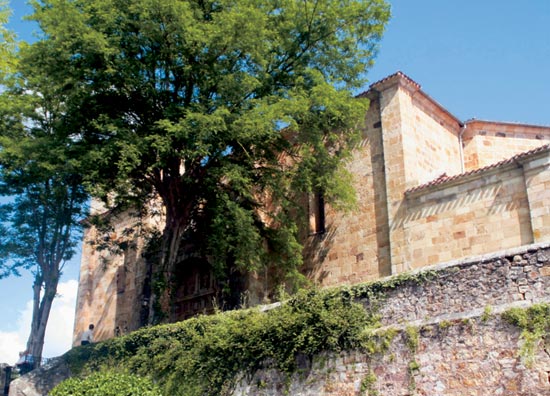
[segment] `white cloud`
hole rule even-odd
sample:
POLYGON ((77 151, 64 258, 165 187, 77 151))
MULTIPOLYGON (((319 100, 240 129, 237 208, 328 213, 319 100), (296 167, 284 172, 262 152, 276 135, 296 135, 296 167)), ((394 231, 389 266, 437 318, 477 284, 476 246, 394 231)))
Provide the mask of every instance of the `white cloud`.
POLYGON ((23 337, 17 332, 0 332, 0 363, 6 363, 12 365, 17 361, 18 357, 18 352, 24 349, 25 342, 23 337))
MULTIPOLYGON (((71 348, 78 283, 75 279, 58 284, 58 294, 53 303, 46 332, 43 354, 44 357, 50 357, 59 356, 71 348)), ((17 322, 17 331, 5 332, 0 331, 0 363, 14 364, 18 357, 18 352, 24 350, 30 329, 30 325, 32 316, 32 301, 28 301, 24 310, 20 312, 17 322)))

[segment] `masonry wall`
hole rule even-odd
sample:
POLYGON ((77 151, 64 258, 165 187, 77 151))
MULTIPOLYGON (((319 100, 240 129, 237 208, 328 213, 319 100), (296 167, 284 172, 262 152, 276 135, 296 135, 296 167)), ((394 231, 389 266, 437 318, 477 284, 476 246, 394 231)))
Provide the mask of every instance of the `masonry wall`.
POLYGON ((550 137, 550 128, 515 124, 471 120, 464 125, 420 90, 418 85, 404 77, 394 76, 375 86, 376 90, 370 93, 372 104, 367 114, 363 140, 356 150, 349 167, 354 177, 360 207, 351 214, 340 213, 326 207, 326 233, 308 236, 305 249, 306 275, 322 286, 355 283, 410 270, 416 267, 545 240, 549 234, 547 210, 550 205, 546 192, 550 173, 539 169, 528 177, 519 164, 476 172, 472 170, 496 163, 544 144, 550 137), (468 171, 475 173, 472 177, 405 197, 405 191, 436 179, 443 174, 448 178, 468 171), (461 154, 460 138, 464 139, 464 150, 461 154), (531 195, 531 205, 527 187, 530 183, 531 195), (538 231, 533 231, 533 223, 538 231))
POLYGON ((158 227, 158 217, 149 217, 146 223, 139 225, 136 217, 127 212, 112 217, 113 230, 100 232, 94 225, 85 230, 82 254, 73 339, 73 345, 79 345, 81 335, 92 322, 95 326, 94 341, 103 340, 135 330, 143 326, 143 310, 148 311, 148 300, 144 299, 143 288, 148 275, 145 260, 142 256, 145 241, 140 234, 141 228, 149 226, 158 227))
MULTIPOLYGON (((550 243, 529 246, 425 268, 398 282, 394 280, 375 298, 358 300, 367 307, 377 306, 383 326, 378 331, 382 334, 390 329, 398 331, 387 350, 374 353, 359 350, 313 356, 297 355, 298 370, 290 377, 270 368, 267 361, 264 369, 238 378, 238 384, 232 391, 233 396, 360 396, 377 394, 383 396, 427 395, 432 396, 485 396, 490 395, 513 396, 540 396, 550 394, 550 356, 540 343, 532 354, 533 364, 529 366, 519 353, 523 344, 520 329, 502 320, 500 314, 511 308, 527 308, 535 304, 550 304, 550 243), (417 346, 411 346, 411 339, 418 341, 417 346), (370 383, 365 387, 367 377, 370 383)), ((58 382, 70 375, 66 367, 44 367, 16 381, 10 391, 10 396, 43 395, 58 382)))
POLYGON ((505 169, 474 176, 467 180, 426 189, 420 193, 407 198, 407 209, 402 220, 413 268, 420 265, 429 265, 461 258, 528 244, 533 242, 528 201, 525 186, 523 170, 514 164, 505 169))
POLYGON ((438 396, 541 396, 550 394, 550 386, 547 373, 550 367, 550 359, 544 351, 538 350, 534 357, 536 362, 529 370, 516 355, 521 341, 518 329, 498 319, 485 321, 469 319, 465 324, 455 323, 445 328, 436 325, 421 332, 419 338, 419 351, 411 354, 407 346, 407 337, 403 332, 398 335, 386 353, 370 357, 360 352, 321 355, 314 358, 311 365, 304 365, 300 374, 295 375, 289 380, 282 374, 274 370, 266 370, 256 373, 250 381, 242 381, 233 393, 233 396, 280 396, 284 395, 303 396, 360 396, 367 395, 390 396, 411 396, 415 395, 438 396), (369 392, 361 389, 366 378, 374 379, 369 392), (411 373, 410 366, 413 361, 420 368, 411 373))
MULTIPOLYGON (((426 395, 433 396, 484 396, 491 395, 514 396, 540 396, 550 394, 550 356, 540 344, 534 351, 532 365, 528 365, 519 352, 523 343, 520 329, 504 321, 499 314, 513 307, 528 307, 536 303, 550 303, 550 248, 546 245, 533 245, 523 248, 428 268, 431 275, 422 280, 412 279, 388 291, 384 298, 378 301, 384 327, 381 332, 391 328, 400 330, 387 351, 372 354, 362 351, 349 351, 339 354, 326 354, 307 359, 298 359, 300 368, 290 379, 270 368, 259 371, 250 377, 243 377, 233 393, 234 396, 277 396, 287 394, 298 396, 352 396, 376 394, 382 396, 426 395), (417 348, 411 347, 411 336, 407 334, 406 328, 417 329, 417 348), (371 382, 366 386, 367 377, 371 382)), ((367 306, 373 301, 363 301, 367 306)))
POLYGON ((358 208, 350 213, 337 212, 329 206, 326 207, 326 233, 308 236, 305 242, 304 255, 304 273, 315 282, 322 285, 349 284, 376 279, 390 274, 390 265, 384 168, 384 157, 381 133, 380 102, 374 97, 365 118, 365 126, 362 139, 354 151, 353 158, 350 162, 349 169, 354 176, 354 185, 358 198, 358 208))
POLYGON ((529 208, 534 242, 543 242, 550 241, 550 153, 543 151, 542 155, 522 164, 525 174, 525 183, 529 200, 529 208))
POLYGON ((523 160, 463 176, 459 178, 424 188, 418 191, 407 194, 405 208, 399 227, 403 227, 409 251, 410 267, 414 268, 419 265, 429 265, 456 259, 549 240, 550 204, 550 190, 549 154, 547 150, 523 160))
POLYGON ((466 171, 472 170, 487 166, 512 157, 520 153, 528 151, 540 146, 550 143, 550 127, 524 125, 520 124, 480 121, 479 119, 466 122, 463 136, 465 167, 466 171))
POLYGON ((401 98, 401 103, 402 120, 401 129, 403 136, 403 142, 404 162, 406 182, 405 187, 409 188, 417 186, 432 180, 444 173, 448 175, 455 175, 462 172, 458 138, 460 127, 458 121, 439 108, 420 91, 413 91, 401 98))

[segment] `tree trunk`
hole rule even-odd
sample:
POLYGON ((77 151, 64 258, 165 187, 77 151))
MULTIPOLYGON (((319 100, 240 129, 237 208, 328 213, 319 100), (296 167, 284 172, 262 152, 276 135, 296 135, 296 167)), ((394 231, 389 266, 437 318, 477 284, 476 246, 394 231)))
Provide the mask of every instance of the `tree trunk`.
POLYGON ((152 268, 152 291, 149 318, 149 323, 152 324, 172 319, 173 313, 171 297, 176 286, 173 282, 173 276, 177 263, 178 256, 181 249, 181 245, 182 239, 189 223, 188 211, 184 210, 180 208, 174 209, 175 204, 171 204, 171 207, 166 206, 166 222, 162 236, 162 241, 160 249, 160 262, 152 268))
POLYGON ((58 282, 55 276, 43 282, 41 277, 36 277, 33 289, 33 310, 31 327, 31 331, 27 343, 27 349, 34 359, 34 368, 39 367, 41 363, 45 334, 48 321, 52 305, 57 292, 57 286, 58 282), (41 298, 41 291, 43 283, 45 287, 41 298))

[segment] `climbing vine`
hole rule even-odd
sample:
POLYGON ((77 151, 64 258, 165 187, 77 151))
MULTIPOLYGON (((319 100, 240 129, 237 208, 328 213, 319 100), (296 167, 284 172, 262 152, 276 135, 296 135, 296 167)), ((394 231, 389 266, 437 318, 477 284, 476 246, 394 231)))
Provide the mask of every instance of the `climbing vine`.
POLYGON ((529 366, 533 364, 535 358, 535 354, 537 346, 542 343, 545 349, 550 349, 550 304, 537 304, 526 309, 518 308, 513 308, 503 313, 502 316, 505 321, 519 327, 522 330, 521 337, 523 344, 520 350, 520 354, 525 360, 526 365, 529 366))
POLYGON ((310 290, 299 293, 280 307, 264 313, 257 309, 242 310, 194 318, 179 323, 155 326, 137 331, 128 335, 85 347, 72 349, 66 356, 72 371, 84 377, 105 367, 112 371, 128 371, 133 375, 148 377, 162 388, 163 394, 192 396, 221 395, 229 394, 239 373, 253 373, 268 362, 283 373, 291 374, 296 371, 296 355, 304 355, 310 358, 323 351, 339 352, 344 350, 363 349, 368 341, 372 342, 372 337, 365 337, 365 328, 374 328, 379 326, 376 315, 367 313, 361 305, 349 300, 347 296, 310 290))

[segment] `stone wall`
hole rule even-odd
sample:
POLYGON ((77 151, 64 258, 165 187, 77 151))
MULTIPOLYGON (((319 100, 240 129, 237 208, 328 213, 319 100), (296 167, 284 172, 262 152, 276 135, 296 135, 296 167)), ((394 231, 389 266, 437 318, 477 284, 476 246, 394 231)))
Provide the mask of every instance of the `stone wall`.
POLYGON ((316 356, 311 360, 299 358, 300 370, 289 378, 274 370, 267 369, 257 372, 251 377, 242 377, 232 396, 277 396, 287 394, 297 396, 354 396, 365 395, 394 396, 417 395, 442 396, 483 396, 492 395, 515 396, 540 396, 550 394, 550 353, 540 345, 534 352, 532 365, 526 365, 519 352, 523 342, 518 328, 504 321, 499 314, 512 307, 527 307, 535 303, 550 303, 550 247, 546 245, 533 245, 522 249, 516 249, 488 256, 431 267, 422 281, 416 280, 413 273, 410 280, 389 291, 381 303, 380 315, 385 326, 380 333, 394 327, 399 331, 387 351, 373 354, 357 351, 316 356))
POLYGON ((550 237, 550 155, 544 155, 532 161, 523 163, 525 181, 529 202, 529 211, 531 222, 531 226, 534 242, 542 242, 547 241, 550 237))
POLYGON ((309 235, 305 241, 304 256, 304 273, 314 282, 325 285, 346 284, 377 279, 390 274, 390 259, 387 222, 387 208, 385 190, 384 159, 379 100, 373 98, 365 118, 365 125, 362 135, 362 139, 355 149, 348 168, 354 176, 354 185, 358 198, 358 208, 350 213, 340 213, 327 205, 325 230, 323 234, 309 235))
POLYGON ((61 382, 70 376, 70 371, 68 366, 62 357, 51 360, 48 364, 36 369, 25 375, 18 378, 10 383, 9 396, 47 396, 49 391, 61 382))
POLYGON ((466 122, 464 127, 463 136, 465 167, 466 171, 472 170, 491 165, 498 162, 509 158, 520 153, 528 151, 540 146, 540 145, 550 143, 550 127, 498 122, 483 121, 474 119, 466 122))
POLYGON ((408 346, 408 338, 404 332, 399 334, 385 353, 372 356, 357 352, 316 356, 311 363, 303 366, 301 371, 288 379, 280 373, 273 370, 258 372, 249 380, 242 380, 233 392, 232 396, 281 396, 285 395, 300 396, 411 396, 415 395, 436 396, 541 396, 550 394, 550 383, 548 377, 550 370, 550 357, 542 350, 538 350, 535 357, 536 363, 528 369, 517 356, 519 337, 519 330, 497 318, 486 320, 474 319, 464 322, 426 327, 419 334, 417 351, 413 353, 408 346), (369 378, 373 384, 367 385, 369 378))
MULTIPOLYGON (((104 232, 93 226, 85 230, 80 271, 73 341, 73 345, 79 345, 82 333, 88 329, 89 324, 95 324, 94 341, 103 340, 135 330, 144 325, 142 318, 142 310, 148 310, 148 300, 144 299, 143 289, 148 275, 145 260, 142 255, 146 243, 142 232, 145 228, 158 229, 161 225, 159 216, 150 216, 140 223, 132 212, 125 212, 114 215, 110 214, 113 228, 104 232)), ((97 215, 103 213, 100 207, 92 214, 97 215)))
MULTIPOLYGON (((396 333, 387 350, 371 353, 360 351, 347 351, 340 354, 322 354, 318 356, 297 356, 298 371, 289 378, 266 365, 265 369, 238 379, 232 396, 363 396, 367 395, 390 396, 420 395, 439 396, 484 396, 491 395, 514 396, 540 396, 550 394, 550 353, 540 345, 534 350, 532 365, 527 365, 519 353, 523 342, 520 329, 502 320, 500 314, 512 307, 528 307, 537 303, 550 303, 550 243, 527 246, 467 260, 457 261, 426 268, 409 274, 385 279, 380 282, 387 285, 383 293, 370 300, 359 300, 366 306, 377 305, 383 326, 377 331, 381 334, 396 333)), ((9 396, 45 396, 50 388, 70 374, 60 359, 53 368, 42 368, 15 381, 9 396)))
MULTIPOLYGON (((459 135, 461 129, 459 120, 444 111, 420 90, 411 90, 401 101, 402 114, 401 131, 403 139, 404 162, 406 181, 406 188, 414 187, 430 181, 445 173, 452 175, 462 173, 462 167, 460 154, 459 135)), ((387 151, 392 150, 388 146, 387 151)))
POLYGON ((394 225, 403 229, 403 237, 406 242, 406 259, 412 268, 418 267, 529 244, 535 242, 545 242, 550 240, 550 154, 549 150, 540 150, 497 166, 438 183, 407 193, 407 199, 402 202, 401 218, 394 225))

